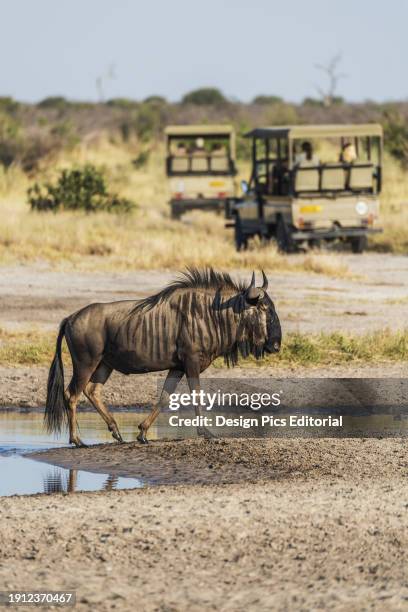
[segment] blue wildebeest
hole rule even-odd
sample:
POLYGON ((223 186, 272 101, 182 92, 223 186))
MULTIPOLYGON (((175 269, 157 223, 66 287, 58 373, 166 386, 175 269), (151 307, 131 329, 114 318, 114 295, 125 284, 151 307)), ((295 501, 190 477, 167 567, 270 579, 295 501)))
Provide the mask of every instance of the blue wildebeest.
MULTIPOLYGON (((70 444, 83 445, 77 432, 76 409, 82 391, 105 421, 114 438, 121 442, 122 438, 115 420, 101 399, 101 390, 114 369, 126 375, 132 374, 169 370, 159 401, 139 426, 138 441, 146 443, 146 433, 182 377, 186 375, 191 390, 199 391, 199 375, 218 357, 223 356, 228 365, 236 365, 239 355, 260 358, 265 354, 279 351, 281 343, 281 325, 272 301, 267 293, 268 282, 264 272, 262 287, 256 287, 254 272, 249 286, 234 282, 228 274, 217 272, 210 268, 205 270, 189 269, 178 279, 154 295, 143 299, 91 304, 62 320, 56 346, 56 352, 49 372, 45 418, 48 430, 59 432, 64 424, 68 423, 70 444), (64 336, 67 342, 73 365, 73 376, 65 391, 61 347, 64 336)), ((211 435, 203 428, 197 428, 200 435, 211 435)), ((195 412, 200 416, 200 407, 195 412)))

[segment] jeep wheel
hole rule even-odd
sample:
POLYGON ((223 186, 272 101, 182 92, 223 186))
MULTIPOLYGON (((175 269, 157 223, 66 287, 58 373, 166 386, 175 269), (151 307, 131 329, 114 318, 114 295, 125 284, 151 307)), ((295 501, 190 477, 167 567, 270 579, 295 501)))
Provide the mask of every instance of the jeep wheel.
POLYGON ((182 213, 179 208, 174 206, 175 205, 171 205, 171 218, 174 220, 178 220, 181 218, 182 214, 182 213))
POLYGON ((360 254, 364 252, 364 251, 367 247, 367 236, 363 235, 363 236, 354 237, 350 239, 351 249, 354 254, 360 254))
POLYGON ((238 213, 236 213, 235 220, 235 226, 234 235, 236 250, 239 251, 246 250, 248 245, 247 238, 244 233, 242 227, 242 223, 240 217, 238 213))
POLYGON ((291 236, 291 229, 287 225, 282 217, 280 216, 277 223, 275 236, 278 248, 281 252, 288 253, 295 251, 295 246, 291 236))

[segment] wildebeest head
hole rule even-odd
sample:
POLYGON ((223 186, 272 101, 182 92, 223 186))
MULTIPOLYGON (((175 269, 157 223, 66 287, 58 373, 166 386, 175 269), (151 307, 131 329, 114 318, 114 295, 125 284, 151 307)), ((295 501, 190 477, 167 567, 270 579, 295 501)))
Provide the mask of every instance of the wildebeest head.
POLYGON ((253 348, 252 352, 259 356, 265 352, 270 353, 274 353, 280 350, 282 335, 280 322, 274 306, 273 302, 267 293, 268 281, 264 272, 262 269, 263 283, 262 287, 255 287, 255 273, 253 272, 251 283, 244 293, 245 302, 246 306, 245 310, 246 330, 250 335, 250 343, 253 348))

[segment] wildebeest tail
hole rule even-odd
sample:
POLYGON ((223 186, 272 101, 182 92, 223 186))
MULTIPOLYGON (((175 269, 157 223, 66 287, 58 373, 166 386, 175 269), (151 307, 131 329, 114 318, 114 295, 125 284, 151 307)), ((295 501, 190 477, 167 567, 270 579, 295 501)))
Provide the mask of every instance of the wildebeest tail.
POLYGON ((56 344, 56 351, 49 372, 47 386, 47 395, 44 418, 47 431, 59 433, 68 420, 68 407, 64 393, 64 376, 61 349, 62 341, 65 333, 66 319, 64 319, 61 324, 56 344))

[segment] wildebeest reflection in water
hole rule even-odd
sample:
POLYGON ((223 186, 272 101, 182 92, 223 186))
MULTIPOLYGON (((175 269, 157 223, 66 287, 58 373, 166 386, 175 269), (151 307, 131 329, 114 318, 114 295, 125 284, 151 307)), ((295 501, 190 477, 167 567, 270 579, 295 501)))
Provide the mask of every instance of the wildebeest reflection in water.
MULTIPOLYGON (((74 493, 78 489, 78 470, 74 469, 69 469, 68 474, 63 473, 59 468, 48 472, 43 481, 43 489, 44 493, 49 494, 60 492, 74 493)), ((108 475, 107 479, 100 488, 105 491, 111 491, 117 488, 118 480, 118 476, 114 475, 108 475)))
MULTIPOLYGON (((103 304, 91 304, 62 320, 57 340, 56 351, 49 373, 45 418, 48 430, 59 432, 66 422, 69 427, 69 441, 77 446, 83 446, 77 430, 76 407, 83 391, 105 421, 114 438, 119 441, 123 441, 116 421, 102 401, 101 390, 114 369, 124 374, 133 374, 169 370, 159 401, 139 426, 138 441, 147 443, 146 433, 176 388, 179 382, 185 374, 191 391, 200 391, 200 374, 218 357, 223 356, 228 365, 235 365, 240 355, 246 357, 251 354, 258 359, 265 354, 280 351, 281 339, 281 325, 273 303, 267 293, 268 283, 264 271, 262 287, 255 287, 255 272, 249 286, 236 282, 227 274, 209 270, 188 269, 181 277, 153 296, 140 300, 129 300, 103 304), (73 366, 73 376, 65 392, 61 347, 64 336, 70 352, 73 366)), ((211 433, 204 427, 197 427, 197 434, 212 437, 211 433)), ((200 406, 196 406, 196 415, 201 416, 200 406)))

